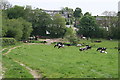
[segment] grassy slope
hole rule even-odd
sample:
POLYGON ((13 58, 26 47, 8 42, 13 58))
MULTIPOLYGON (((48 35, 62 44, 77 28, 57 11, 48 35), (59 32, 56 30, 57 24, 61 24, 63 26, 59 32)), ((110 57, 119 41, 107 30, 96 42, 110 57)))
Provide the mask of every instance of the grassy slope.
POLYGON ((14 50, 9 54, 7 55, 15 59, 20 61, 25 64, 34 69, 39 70, 40 74, 41 72, 43 76, 55 78, 64 77, 64 78, 68 77, 72 78, 73 77, 83 78, 92 77, 103 78, 117 77, 118 73, 118 53, 117 49, 115 49, 113 48, 117 46, 117 42, 115 41, 105 41, 101 43, 89 43, 89 41, 86 43, 93 45, 95 44, 95 46, 90 50, 80 52, 79 49, 79 47, 68 47, 59 49, 55 48, 53 48, 53 45, 25 45, 22 47, 18 48, 14 50), (96 51, 97 47, 107 47, 108 54, 103 54, 96 51))
POLYGON ((10 57, 3 56, 2 62, 3 60, 3 67, 4 65, 3 69, 5 72, 4 77, 7 78, 32 78, 32 76, 29 72, 29 71, 25 69, 25 68, 21 66, 17 63, 13 61, 10 57))

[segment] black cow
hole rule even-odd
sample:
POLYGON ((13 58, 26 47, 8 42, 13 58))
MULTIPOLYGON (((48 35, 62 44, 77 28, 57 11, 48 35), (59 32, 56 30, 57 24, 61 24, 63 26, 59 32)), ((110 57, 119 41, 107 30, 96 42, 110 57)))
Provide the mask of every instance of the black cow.
POLYGON ((64 44, 67 46, 72 46, 72 44, 64 44))
POLYGON ((28 43, 30 41, 27 40, 23 40, 24 43, 28 43))
POLYGON ((103 41, 100 40, 95 40, 97 41, 93 41, 99 43, 103 41))
POLYGON ((107 48, 103 47, 102 49, 101 47, 96 50, 99 51, 99 50, 102 51, 106 51, 107 48))
POLYGON ((86 46, 85 48, 81 48, 78 50, 82 51, 87 50, 86 46))
POLYGON ((118 48, 118 51, 120 51, 120 48, 118 48))
POLYGON ((87 45, 86 46, 87 49, 91 49, 91 46, 87 45))
POLYGON ((85 48, 80 48, 79 50, 81 51, 91 49, 91 46, 87 45, 86 46, 85 48))

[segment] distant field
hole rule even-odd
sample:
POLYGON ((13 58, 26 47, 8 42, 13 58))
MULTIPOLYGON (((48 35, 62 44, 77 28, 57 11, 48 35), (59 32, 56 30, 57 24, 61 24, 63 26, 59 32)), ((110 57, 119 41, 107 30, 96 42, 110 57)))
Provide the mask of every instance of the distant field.
MULTIPOLYGON (((118 53, 117 49, 113 49, 118 46, 118 42, 116 41, 114 41, 102 40, 102 43, 90 43, 92 42, 85 40, 87 41, 82 40, 81 43, 85 43, 93 46, 91 50, 81 51, 80 53, 79 48, 80 47, 73 46, 62 48, 58 49, 53 47, 55 45, 45 45, 41 44, 37 45, 22 45, 22 47, 17 48, 13 50, 8 54, 7 55, 9 58, 14 59, 23 63, 33 69, 38 71, 39 74, 42 74, 43 77, 52 78, 96 78, 117 78, 118 76, 118 53), (107 47, 107 50, 108 54, 98 52, 95 50, 99 47, 107 47)), ((3 61, 4 63, 8 61, 12 62, 7 57, 3 57, 3 61)), ((10 70, 8 74, 6 71, 5 77, 9 77, 10 73, 11 75, 10 70)), ((7 67, 11 65, 7 65, 8 64, 13 64, 14 66, 14 63, 8 63, 5 65, 5 64, 2 66, 7 67)), ((11 69, 11 73, 13 70, 14 69, 11 69)), ((26 71, 26 75, 28 74, 26 71)), ((15 66, 11 67, 14 68, 14 67, 15 66)), ((27 76, 30 77, 32 76, 27 76)))

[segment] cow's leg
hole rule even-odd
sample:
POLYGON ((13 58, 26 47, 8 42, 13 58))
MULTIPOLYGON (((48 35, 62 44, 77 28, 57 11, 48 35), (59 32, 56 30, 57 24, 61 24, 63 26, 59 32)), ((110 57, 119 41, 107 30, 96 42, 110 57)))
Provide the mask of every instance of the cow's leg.
POLYGON ((54 47, 55 48, 57 45, 54 46, 54 47))
POLYGON ((62 46, 58 46, 58 50, 60 47, 62 46))

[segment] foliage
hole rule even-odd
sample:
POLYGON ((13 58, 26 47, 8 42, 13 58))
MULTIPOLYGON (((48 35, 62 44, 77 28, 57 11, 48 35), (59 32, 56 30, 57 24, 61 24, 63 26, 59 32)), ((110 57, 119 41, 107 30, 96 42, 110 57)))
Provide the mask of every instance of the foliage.
POLYGON ((82 16, 82 12, 81 8, 77 7, 74 12, 73 14, 75 18, 80 18, 82 16))
POLYGON ((92 15, 88 12, 87 11, 84 15, 84 16, 88 16, 86 15, 90 16, 92 15))
POLYGON ((37 41, 31 40, 30 43, 47 43, 47 41, 37 41))
POLYGON ((78 25, 79 23, 79 21, 83 14, 82 15, 82 11, 81 8, 77 7, 74 12, 73 15, 75 19, 75 22, 74 26, 76 27, 80 26, 78 25))
POLYGON ((109 37, 113 38, 114 39, 118 39, 119 37, 119 32, 120 32, 118 27, 117 26, 115 27, 110 27, 109 30, 109 37))
POLYGON ((5 36, 7 31, 7 24, 4 23, 7 23, 7 19, 6 12, 5 14, 3 10, 1 17, 2 15, 1 20, 2 18, 1 24, 1 28, 2 32, 1 30, 2 34, 1 36, 5 36))
POLYGON ((79 39, 74 35, 71 35, 66 37, 70 43, 74 44, 75 45, 79 43, 79 39))
POLYGON ((21 39, 23 34, 22 29, 23 31, 23 27, 21 23, 21 22, 18 21, 18 19, 10 19, 12 20, 8 20, 8 22, 4 24, 7 24, 8 31, 6 32, 6 36, 4 37, 12 37, 16 39, 16 40, 20 40, 21 39))
POLYGON ((21 18, 17 19, 4 19, 3 24, 3 29, 2 27, 3 31, 3 36, 8 37, 12 37, 16 39, 16 40, 27 39, 29 37, 32 30, 32 26, 31 23, 30 23, 26 21, 21 18))
POLYGON ((74 32, 72 28, 71 27, 69 28, 66 27, 66 32, 64 36, 66 37, 72 35, 74 35, 74 32))
POLYGON ((2 10, 0 10, 0 37, 2 37, 2 10))
POLYGON ((97 38, 103 38, 107 39, 108 37, 108 33, 105 28, 100 27, 97 33, 98 33, 97 38))
POLYGON ((119 18, 115 16, 114 18, 114 16, 110 18, 110 23, 109 21, 110 25, 109 23, 108 33, 109 37, 113 38, 114 39, 119 39, 119 31, 120 33, 119 24, 119 18))
POLYGON ((24 12, 25 12, 23 17, 22 15, 23 19, 24 19, 28 21, 28 22, 32 22, 32 20, 33 16, 32 18, 33 14, 32 6, 26 5, 24 8, 24 12))
POLYGON ((35 35, 46 36, 46 31, 49 24, 50 26, 51 20, 51 19, 50 15, 44 12, 40 9, 35 9, 33 15, 31 16, 32 18, 31 22, 33 27, 33 30, 32 35, 35 35))
POLYGON ((2 39, 2 46, 6 46, 15 45, 16 44, 16 40, 13 38, 0 38, 0 42, 2 39))
MULTIPOLYGON (((119 28, 120 22, 120 12, 118 12, 118 18, 117 27, 118 31, 117 29, 118 33, 117 31, 118 35, 120 32, 120 26, 119 28)), ((116 38, 120 40, 120 36, 116 36, 118 37, 116 38)))
POLYGON ((113 11, 105 11, 101 14, 105 15, 104 18, 103 22, 102 20, 102 25, 101 26, 105 27, 109 30, 106 31, 108 31, 107 35, 108 33, 108 37, 116 39, 118 39, 119 35, 118 33, 119 33, 118 21, 119 23, 117 13, 113 11))
POLYGON ((65 18, 66 24, 67 25, 72 25, 74 20, 73 16, 73 12, 74 12, 72 8, 64 7, 63 9, 62 7, 61 14, 65 15, 63 14, 66 14, 65 18))
POLYGON ((21 39, 23 40, 27 40, 31 33, 33 29, 32 28, 32 24, 29 22, 28 22, 25 20, 21 18, 17 19, 20 21, 18 22, 21 22, 23 27, 23 31, 22 29, 23 34, 21 39))
POLYGON ((82 34, 87 37, 91 37, 104 38, 108 37, 115 38, 115 39, 119 38, 119 34, 118 36, 119 30, 119 24, 117 20, 118 18, 116 15, 116 13, 111 11, 106 11, 102 14, 106 15, 101 22, 99 26, 99 28, 96 22, 95 18, 93 18, 91 14, 88 12, 85 13, 83 17, 82 10, 82 9, 78 7, 77 7, 74 12, 72 8, 65 7, 61 9, 61 12, 59 16, 59 14, 54 14, 56 15, 51 16, 48 14, 43 10, 38 8, 34 9, 31 8, 33 7, 26 5, 28 6, 24 6, 26 7, 16 5, 12 7, 11 6, 6 0, 4 1, 3 0, 0 2, 4 4, 0 5, 0 6, 2 9, 3 13, 2 17, 3 15, 2 36, 10 37, 14 37, 17 40, 24 40, 28 39, 29 36, 41 36, 55 38, 61 37, 63 38, 64 36, 72 34, 70 29, 65 28, 65 25, 74 25, 74 26, 79 28, 78 34, 82 34), (104 28, 104 27, 109 29, 108 32, 104 28), (61 15, 66 15, 64 20, 64 18, 61 15), (49 34, 46 33, 48 32, 49 34))
POLYGON ((80 25, 79 29, 78 34, 88 37, 97 37, 98 34, 99 36, 98 32, 99 28, 97 25, 95 18, 91 16, 87 15, 85 16, 83 16, 80 21, 80 25))
POLYGON ((25 13, 24 7, 19 6, 15 5, 14 7, 10 8, 7 9, 6 12, 9 19, 14 19, 12 18, 18 19, 16 18, 22 17, 26 14, 25 13))
POLYGON ((50 24, 47 30, 50 34, 51 37, 56 38, 63 37, 64 36, 66 31, 65 24, 65 19, 59 14, 55 14, 52 19, 53 19, 52 22, 51 26, 50 24))

